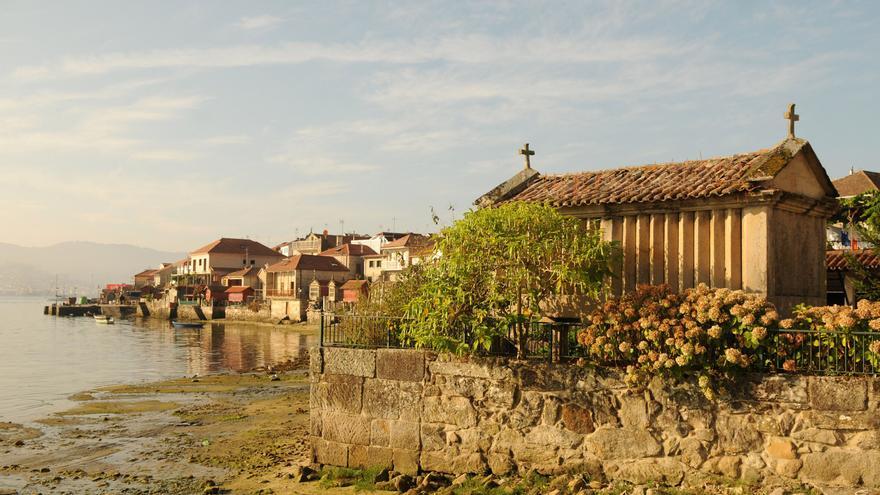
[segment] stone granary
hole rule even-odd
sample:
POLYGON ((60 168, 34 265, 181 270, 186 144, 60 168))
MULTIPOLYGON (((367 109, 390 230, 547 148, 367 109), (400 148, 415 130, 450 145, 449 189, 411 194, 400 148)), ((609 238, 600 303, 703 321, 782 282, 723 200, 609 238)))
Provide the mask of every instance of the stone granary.
POLYGON ((482 207, 509 201, 532 201, 550 204, 566 214, 589 220, 602 228, 605 239, 619 243, 623 256, 610 285, 614 295, 633 290, 637 284, 668 284, 680 291, 704 282, 711 287, 740 289, 763 294, 783 312, 797 303, 824 304, 826 296, 825 261, 825 222, 837 209, 837 192, 808 141, 794 137, 793 126, 795 118, 792 106, 785 118, 792 117, 789 137, 769 149, 717 158, 556 175, 544 175, 531 168, 528 145, 520 153, 526 156, 526 168, 474 202, 482 207))

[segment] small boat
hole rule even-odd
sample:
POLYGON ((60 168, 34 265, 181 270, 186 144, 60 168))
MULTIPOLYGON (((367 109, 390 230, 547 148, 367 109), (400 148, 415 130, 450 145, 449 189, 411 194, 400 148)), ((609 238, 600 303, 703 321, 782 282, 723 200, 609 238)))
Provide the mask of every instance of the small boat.
POLYGON ((196 328, 202 328, 204 324, 200 322, 192 322, 172 321, 172 325, 177 329, 196 328))
POLYGON ((114 324, 115 322, 113 318, 107 315, 95 315, 94 318, 96 322, 96 323, 103 324, 114 324))

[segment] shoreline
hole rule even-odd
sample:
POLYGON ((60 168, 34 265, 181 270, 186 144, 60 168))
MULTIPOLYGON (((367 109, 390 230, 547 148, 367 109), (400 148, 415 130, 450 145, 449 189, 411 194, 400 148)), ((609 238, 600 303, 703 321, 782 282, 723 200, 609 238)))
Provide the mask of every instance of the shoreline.
POLYGON ((156 382, 98 387, 69 396, 75 406, 27 424, 0 423, 0 493, 158 493, 179 494, 202 493, 206 485, 222 486, 215 493, 253 493, 277 486, 284 493, 290 490, 280 487, 295 464, 308 461, 308 371, 303 362, 292 363, 274 376, 266 371, 219 373, 192 378, 184 377, 156 382))

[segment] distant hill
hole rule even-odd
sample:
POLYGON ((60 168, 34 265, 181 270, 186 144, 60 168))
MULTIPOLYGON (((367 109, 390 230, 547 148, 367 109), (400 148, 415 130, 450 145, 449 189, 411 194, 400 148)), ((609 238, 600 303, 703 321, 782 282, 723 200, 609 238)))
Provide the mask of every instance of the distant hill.
POLYGON ((94 293, 96 288, 108 283, 131 283, 134 274, 146 268, 155 268, 159 263, 176 261, 186 257, 184 253, 167 252, 125 244, 104 244, 89 242, 66 242, 44 247, 27 247, 4 243, 0 243, 0 293, 13 294, 40 294, 54 292, 56 276, 60 287, 66 294, 76 287, 78 293, 94 293))

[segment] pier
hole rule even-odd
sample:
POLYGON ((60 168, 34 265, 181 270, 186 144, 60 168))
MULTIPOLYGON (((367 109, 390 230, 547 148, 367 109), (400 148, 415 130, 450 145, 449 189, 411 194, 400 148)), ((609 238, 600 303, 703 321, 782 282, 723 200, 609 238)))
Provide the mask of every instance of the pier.
POLYGON ((136 305, 100 304, 53 304, 44 306, 44 314, 53 316, 64 317, 77 317, 104 314, 118 318, 123 318, 135 314, 136 310, 136 305))

